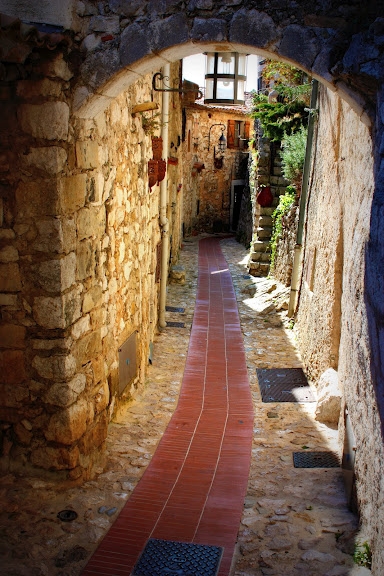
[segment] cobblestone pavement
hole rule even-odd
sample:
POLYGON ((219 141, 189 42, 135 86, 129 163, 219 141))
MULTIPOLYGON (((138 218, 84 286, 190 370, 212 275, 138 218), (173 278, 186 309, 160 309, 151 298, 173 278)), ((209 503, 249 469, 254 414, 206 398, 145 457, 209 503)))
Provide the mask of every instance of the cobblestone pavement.
MULTIPOLYGON (((300 359, 296 350, 294 330, 290 329, 285 310, 288 289, 271 280, 248 277, 246 266, 247 250, 233 239, 223 239, 221 244, 231 272, 237 296, 255 412, 254 435, 250 478, 233 566, 233 576, 334 576, 371 574, 367 569, 354 567, 351 555, 355 542, 356 518, 347 510, 340 468, 302 469, 292 467, 292 451, 337 451, 337 431, 316 422, 314 418, 315 403, 262 403, 256 377, 256 368, 301 367, 300 359)), ((77 576, 103 536, 114 521, 144 471, 169 420, 176 405, 186 357, 197 281, 197 249, 199 236, 185 240, 179 263, 186 268, 186 285, 171 284, 168 289, 167 305, 186 308, 184 313, 167 313, 167 320, 185 322, 185 328, 167 328, 159 334, 155 342, 153 358, 142 393, 110 423, 107 444, 106 464, 95 479, 77 487, 58 486, 50 482, 10 474, 0 479, 1 506, 0 515, 0 573, 9 576, 77 576), (73 509, 78 517, 70 522, 64 522, 57 517, 59 511, 73 509)))

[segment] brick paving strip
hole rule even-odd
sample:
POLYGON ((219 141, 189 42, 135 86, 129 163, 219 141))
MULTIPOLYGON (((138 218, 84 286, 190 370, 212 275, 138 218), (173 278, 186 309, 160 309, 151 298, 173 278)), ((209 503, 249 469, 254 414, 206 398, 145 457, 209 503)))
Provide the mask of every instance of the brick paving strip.
POLYGON ((253 410, 236 299, 230 273, 217 238, 204 238, 199 245, 199 274, 196 304, 186 365, 178 405, 172 418, 147 469, 115 522, 81 574, 129 575, 149 537, 220 546, 224 548, 218 576, 227 576, 230 570, 247 488, 252 442, 253 410))

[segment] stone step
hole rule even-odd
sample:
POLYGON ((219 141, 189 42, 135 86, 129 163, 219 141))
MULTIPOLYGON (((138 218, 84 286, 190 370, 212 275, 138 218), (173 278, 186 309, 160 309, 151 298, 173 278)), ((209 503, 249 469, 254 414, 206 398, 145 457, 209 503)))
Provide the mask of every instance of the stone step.
POLYGON ((259 227, 266 227, 264 226, 272 227, 273 223, 273 220, 271 216, 267 215, 261 215, 259 219, 259 227))
POLYGON ((268 275, 269 271, 269 264, 262 263, 256 262, 250 262, 249 267, 249 274, 256 277, 263 277, 268 275))
POLYGON ((252 248, 253 252, 260 252, 262 253, 267 252, 269 253, 271 249, 270 248, 270 242, 268 241, 257 240, 252 243, 252 248))
POLYGON ((266 252, 257 252, 253 251, 250 255, 250 261, 252 262, 256 262, 265 263, 265 262, 269 263, 270 259, 270 253, 266 252))
POLYGON ((273 213, 275 209, 273 206, 271 207, 262 207, 260 211, 261 216, 262 215, 266 215, 271 216, 273 213))
POLYGON ((271 227, 265 226, 267 227, 259 227, 256 232, 258 239, 270 239, 272 234, 272 227, 271 227))

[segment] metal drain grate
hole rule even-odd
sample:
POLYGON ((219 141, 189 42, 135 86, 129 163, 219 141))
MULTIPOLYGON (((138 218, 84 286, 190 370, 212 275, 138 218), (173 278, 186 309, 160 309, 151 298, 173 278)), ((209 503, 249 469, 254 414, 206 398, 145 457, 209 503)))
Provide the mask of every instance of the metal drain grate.
POLYGON ((277 369, 256 369, 261 394, 263 402, 315 402, 314 394, 308 384, 305 374, 301 368, 281 368, 277 369))
POLYGON ((172 327, 183 328, 185 327, 185 323, 181 322, 177 322, 167 321, 166 323, 167 327, 172 327))
POLYGON ((222 555, 223 549, 220 547, 155 539, 149 539, 147 544, 134 569, 133 576, 216 576, 222 555))
POLYGON ((165 309, 166 311, 170 312, 183 313, 185 312, 185 308, 179 307, 166 306, 165 309))
POLYGON ((331 452, 294 452, 293 455, 294 468, 336 468, 340 467, 339 459, 337 455, 331 452))

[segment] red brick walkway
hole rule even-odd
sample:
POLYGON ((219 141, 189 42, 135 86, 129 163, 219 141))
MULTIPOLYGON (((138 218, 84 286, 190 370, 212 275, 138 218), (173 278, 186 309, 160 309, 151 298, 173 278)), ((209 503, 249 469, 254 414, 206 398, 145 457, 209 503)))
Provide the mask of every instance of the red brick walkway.
POLYGON ((225 548, 218 576, 228 576, 230 568, 242 512, 249 471, 253 424, 253 411, 236 300, 228 267, 216 238, 206 238, 199 242, 199 279, 196 305, 185 371, 178 406, 146 471, 117 519, 82 572, 83 576, 101 574, 113 576, 129 576, 149 537, 155 538, 220 546, 225 548))

